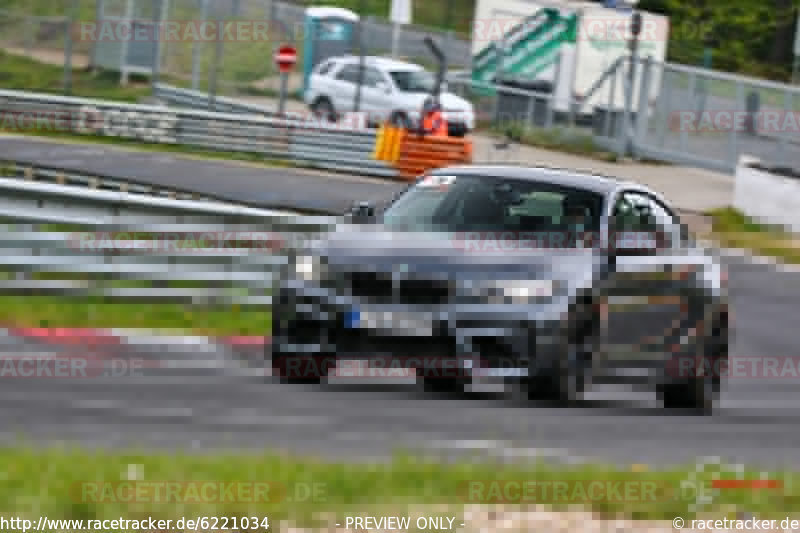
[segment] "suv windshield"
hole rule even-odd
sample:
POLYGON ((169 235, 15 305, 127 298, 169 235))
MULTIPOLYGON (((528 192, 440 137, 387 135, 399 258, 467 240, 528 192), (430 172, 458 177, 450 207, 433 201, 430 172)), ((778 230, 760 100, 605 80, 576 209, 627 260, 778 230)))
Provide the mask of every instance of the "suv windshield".
POLYGON ((435 77, 430 73, 424 70, 417 70, 413 71, 394 71, 389 73, 398 89, 404 92, 418 92, 429 93, 434 89, 435 83, 435 77))
POLYGON ((424 232, 455 232, 476 231, 509 232, 509 238, 529 239, 531 232, 564 235, 599 231, 604 196, 594 192, 535 181, 476 176, 433 175, 424 177, 396 200, 383 214, 382 221, 387 229, 395 231, 424 232))

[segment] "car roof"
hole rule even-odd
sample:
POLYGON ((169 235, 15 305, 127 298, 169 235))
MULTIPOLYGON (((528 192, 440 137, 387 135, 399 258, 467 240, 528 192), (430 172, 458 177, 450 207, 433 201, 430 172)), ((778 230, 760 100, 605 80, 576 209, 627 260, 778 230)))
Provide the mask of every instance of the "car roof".
MULTIPOLYGON (((378 56, 365 56, 365 63, 370 66, 374 66, 382 69, 393 70, 423 70, 422 66, 409 62, 378 56)), ((337 61, 350 63, 359 60, 359 55, 347 55, 334 58, 337 61)))
POLYGON ((589 173, 546 167, 529 167, 505 165, 461 165, 437 169, 432 173, 439 174, 458 173, 458 175, 470 175, 490 177, 499 177, 523 180, 537 181, 561 186, 578 188, 604 195, 608 195, 622 187, 640 190, 655 194, 654 192, 641 185, 634 183, 589 173))

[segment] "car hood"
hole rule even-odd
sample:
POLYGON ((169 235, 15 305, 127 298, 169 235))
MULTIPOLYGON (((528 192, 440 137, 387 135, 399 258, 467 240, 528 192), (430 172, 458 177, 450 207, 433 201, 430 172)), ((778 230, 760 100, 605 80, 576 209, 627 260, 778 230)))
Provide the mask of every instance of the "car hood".
POLYGON ((466 234, 448 233, 421 233, 389 232, 382 229, 353 227, 334 232, 316 243, 310 251, 322 257, 327 266, 334 271, 355 270, 369 270, 379 272, 396 272, 423 277, 447 277, 456 280, 537 279, 583 280, 602 265, 601 256, 595 249, 535 249, 528 245, 524 250, 515 241, 505 241, 488 236, 482 239, 465 238, 466 234))
MULTIPOLYGON (((449 92, 442 92, 440 95, 440 100, 443 110, 448 111, 468 111, 472 110, 472 104, 467 100, 449 92)), ((423 93, 419 93, 415 95, 416 101, 415 106, 421 109, 424 102, 430 95, 423 93)))

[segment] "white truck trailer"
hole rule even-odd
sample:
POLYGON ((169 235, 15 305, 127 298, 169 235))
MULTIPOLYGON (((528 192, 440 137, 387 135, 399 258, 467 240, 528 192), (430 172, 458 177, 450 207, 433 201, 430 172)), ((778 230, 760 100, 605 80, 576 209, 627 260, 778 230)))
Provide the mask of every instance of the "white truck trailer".
MULTIPOLYGON (((555 111, 568 112, 570 96, 584 101, 580 113, 589 115, 596 106, 619 111, 625 106, 625 86, 621 74, 616 84, 605 82, 586 99, 586 94, 619 58, 629 55, 629 42, 633 34, 631 28, 632 8, 610 8, 598 3, 581 1, 531 0, 477 0, 472 35, 472 79, 483 82, 550 82, 554 96, 555 111)), ((669 32, 669 18, 660 15, 639 11, 642 16, 642 25, 638 40, 638 56, 643 58, 649 56, 657 61, 665 61, 669 32)), ((653 68, 650 86, 650 104, 654 102, 660 90, 660 69, 653 68)), ((633 109, 637 109, 639 100, 638 90, 642 69, 638 68, 634 82, 633 109)))

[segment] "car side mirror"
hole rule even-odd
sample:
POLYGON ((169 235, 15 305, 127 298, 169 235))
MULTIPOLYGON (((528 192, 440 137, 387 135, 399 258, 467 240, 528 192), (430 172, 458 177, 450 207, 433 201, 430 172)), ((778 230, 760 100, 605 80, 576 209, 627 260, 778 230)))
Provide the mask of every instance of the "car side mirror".
POLYGON ((375 217, 375 208, 369 201, 362 201, 352 206, 349 213, 352 222, 359 224, 371 223, 375 217))

